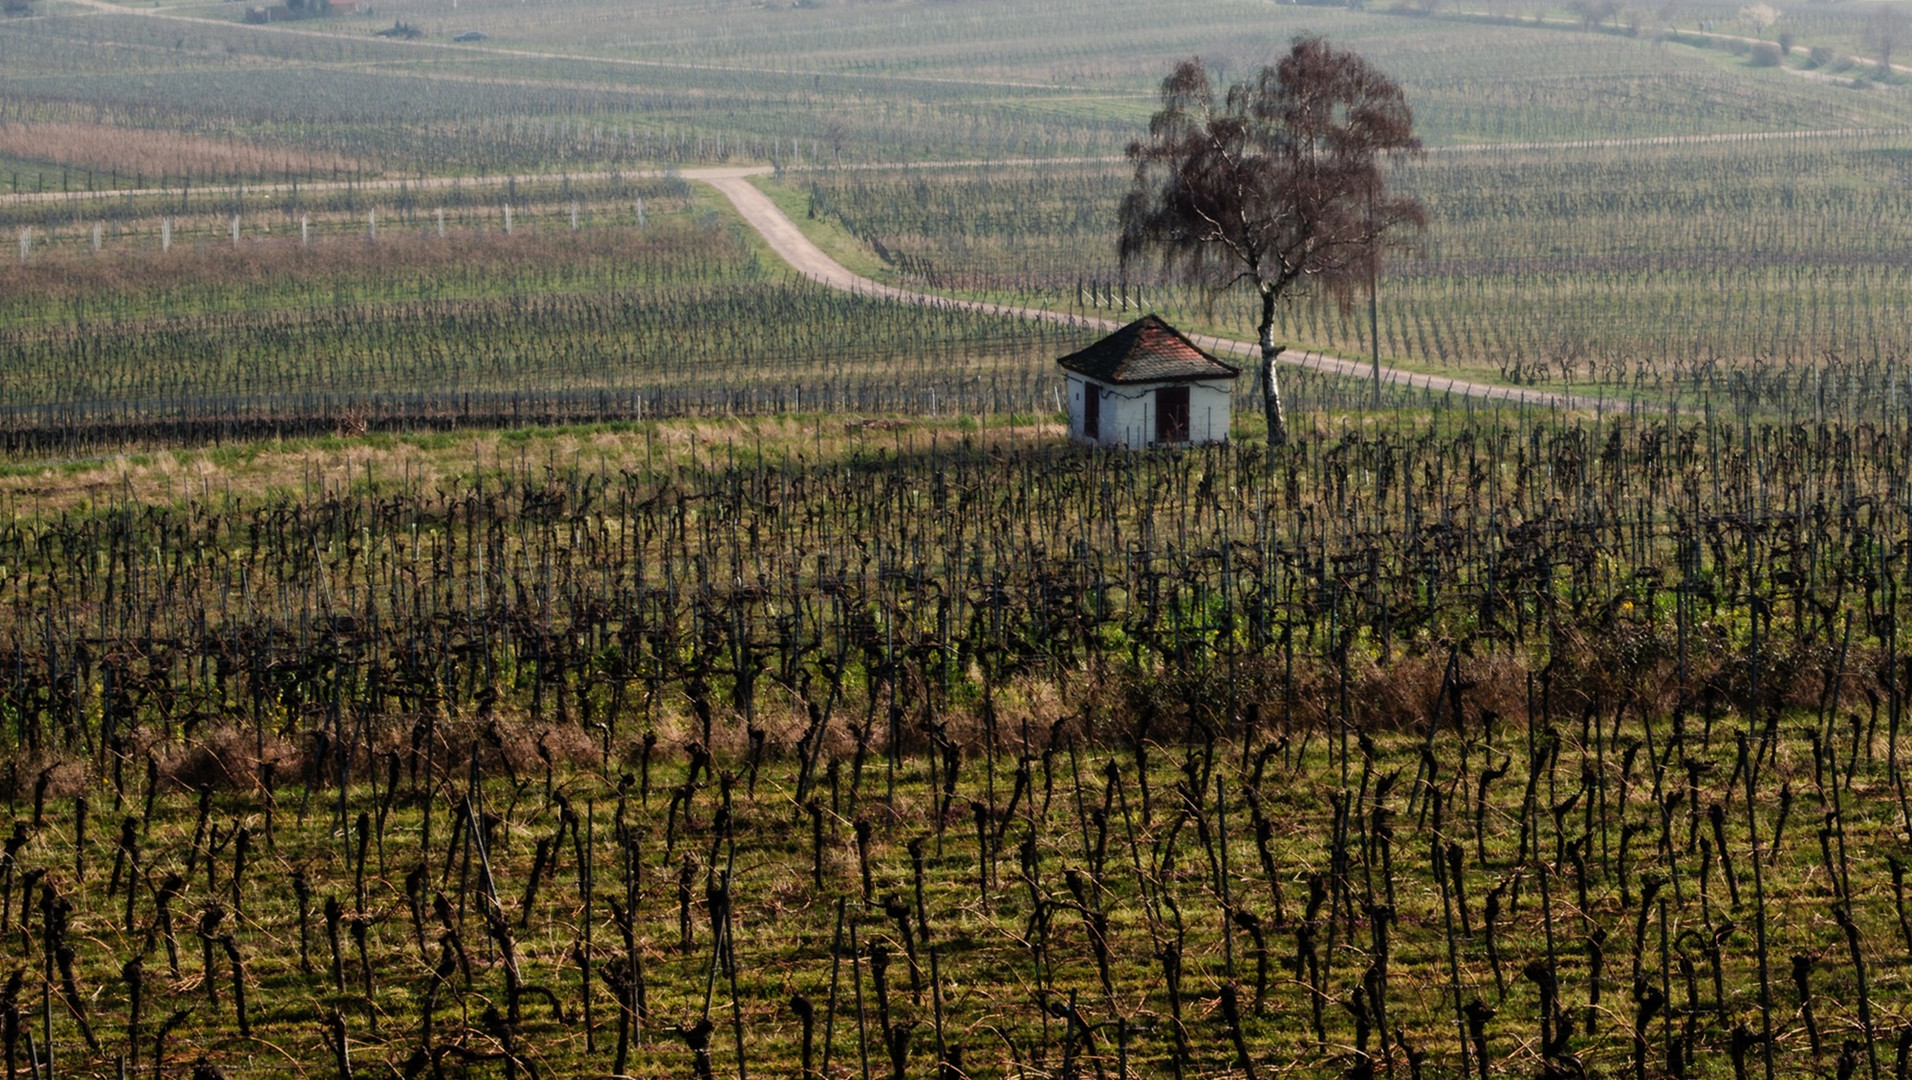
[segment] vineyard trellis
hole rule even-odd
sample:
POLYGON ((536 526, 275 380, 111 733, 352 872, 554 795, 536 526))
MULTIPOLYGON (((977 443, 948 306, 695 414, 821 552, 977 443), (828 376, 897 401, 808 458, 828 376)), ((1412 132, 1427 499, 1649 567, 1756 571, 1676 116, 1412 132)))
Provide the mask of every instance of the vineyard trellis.
MULTIPOLYGON (((1380 351, 1397 364, 1531 386, 1571 388, 1659 400, 1731 395, 1741 380, 1797 380, 1803 368, 1865 366, 1905 358, 1912 345, 1895 313, 1907 303, 1906 238, 1878 220, 1904 220, 1900 130, 1696 145, 1483 149, 1433 154, 1402 173, 1406 186, 1427 203, 1433 225, 1419 249, 1396 260, 1379 300, 1380 351)), ((868 244, 898 281, 928 288, 1064 308, 1132 308, 1145 304, 1181 324, 1227 329, 1252 322, 1254 313, 1241 298, 1213 299, 1118 262, 1108 235, 1128 177, 1113 162, 952 170, 841 171, 805 177, 811 211, 868 244)), ((1321 299, 1280 309, 1279 337, 1297 345, 1367 355, 1367 313, 1351 318, 1321 299)))
MULTIPOLYGON (((368 1063, 497 1062, 508 1070, 795 1071, 855 1055, 911 1069, 1246 1070, 1334 1059, 1355 1069, 1682 1071, 1815 1055, 1783 1009, 1809 1014, 1814 1044, 1851 1062, 1891 1028, 1903 989, 1894 832, 1905 829, 1898 610, 1912 442, 1903 421, 1582 420, 1446 410, 1299 442, 1270 476, 1257 449, 1091 456, 1060 446, 993 446, 932 429, 885 432, 833 460, 730 445, 664 447, 651 427, 602 465, 539 456, 530 440, 434 481, 353 469, 264 496, 206 487, 173 503, 115 500, 0 528, 0 683, 16 829, 0 891, 24 890, 16 966, 46 951, 73 959, 45 983, 62 1060, 97 1062, 159 1014, 207 994, 165 1037, 230 1054, 249 1044, 226 1019, 368 1063), (170 927, 196 910, 204 956, 173 958, 170 927), (157 892, 99 883, 125 863, 157 892)), ((11 1030, 33 1030, 37 974, 7 996, 11 1030)))
MULTIPOLYGON (((484 6, 493 44, 462 52, 446 42, 248 30, 191 15, 52 12, 0 25, 0 222, 22 247, 0 270, 0 838, 0 1056, 29 1075, 1058 1077, 1906 1076, 1912 1062, 1902 587, 1912 583, 1912 421, 1906 416, 1905 99, 1695 52, 1695 39, 1453 13, 1111 2, 673 7, 674 34, 622 4, 484 6), (1113 267, 1111 155, 1130 139, 1166 53, 1239 63, 1306 24, 1399 73, 1438 152, 1414 176, 1444 222, 1381 298, 1382 349, 1410 366, 1600 392, 1587 413, 1504 407, 1296 372, 1288 387, 1303 435, 1266 469, 1261 445, 1109 456, 1062 445, 1053 358, 1084 343, 1072 325, 838 293, 784 276, 668 164, 764 162, 828 232, 862 242, 895 281, 1011 303, 1241 321, 1113 267), (968 170, 860 165, 991 160, 968 170)), ((1365 325, 1301 305, 1281 328, 1299 343, 1366 349, 1365 325)), ((1835 41, 1855 20, 1835 10, 1797 13, 1803 32, 1835 41)))

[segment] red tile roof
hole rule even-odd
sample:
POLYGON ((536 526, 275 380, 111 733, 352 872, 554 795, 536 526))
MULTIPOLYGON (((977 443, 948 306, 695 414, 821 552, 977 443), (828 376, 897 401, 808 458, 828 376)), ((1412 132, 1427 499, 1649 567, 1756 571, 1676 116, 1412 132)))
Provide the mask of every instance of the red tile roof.
POLYGON ((1078 352, 1059 358, 1058 364, 1068 370, 1104 383, 1119 384, 1187 381, 1234 378, 1241 370, 1219 360, 1196 346, 1155 314, 1148 314, 1078 352))

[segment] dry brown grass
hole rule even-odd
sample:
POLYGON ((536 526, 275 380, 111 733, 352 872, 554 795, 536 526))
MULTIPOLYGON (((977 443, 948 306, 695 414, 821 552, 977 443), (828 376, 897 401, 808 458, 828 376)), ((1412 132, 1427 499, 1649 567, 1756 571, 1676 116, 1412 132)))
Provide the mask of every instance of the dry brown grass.
POLYGON ((339 170, 364 169, 364 163, 353 159, 187 134, 65 121, 0 123, 0 156, 106 172, 116 170, 126 179, 142 176, 156 184, 161 177, 200 177, 312 175, 339 170))
POLYGON ((268 735, 256 743, 254 733, 232 726, 221 725, 180 745, 169 747, 159 763, 159 775, 163 782, 178 790, 262 790, 267 786, 264 765, 272 765, 274 786, 289 782, 299 776, 302 760, 297 750, 275 735, 268 735))
POLYGON ((86 791, 89 785, 87 762, 71 755, 20 752, 0 767, 0 797, 12 801, 26 801, 36 798, 36 793, 47 802, 69 799, 86 791))
MULTIPOLYGON (((337 783, 335 763, 324 738, 316 728, 299 733, 267 733, 258 742, 251 728, 223 724, 161 748, 158 755, 159 778, 170 790, 260 791, 301 782, 337 783)), ((463 764, 476 760, 484 770, 522 777, 540 774, 546 761, 567 771, 597 765, 600 751, 590 731, 552 719, 539 724, 519 716, 464 716, 442 719, 431 727, 435 759, 463 764)), ((380 717, 371 734, 376 760, 382 762, 395 754, 402 762, 421 747, 426 722, 415 716, 380 717)), ((55 778, 77 791, 79 780, 61 773, 55 778)))
MULTIPOLYGON (((541 774, 548 759, 553 767, 567 771, 598 766, 601 752, 594 733, 581 728, 574 719, 566 723, 550 716, 539 722, 524 716, 482 712, 478 715, 460 715, 430 723, 418 716, 390 718, 373 736, 379 759, 395 754, 405 761, 415 752, 423 753, 424 734, 430 730, 435 760, 455 763, 460 774, 474 759, 487 774, 503 773, 520 778, 541 774)), ((330 783, 336 781, 326 762, 315 762, 330 783)))

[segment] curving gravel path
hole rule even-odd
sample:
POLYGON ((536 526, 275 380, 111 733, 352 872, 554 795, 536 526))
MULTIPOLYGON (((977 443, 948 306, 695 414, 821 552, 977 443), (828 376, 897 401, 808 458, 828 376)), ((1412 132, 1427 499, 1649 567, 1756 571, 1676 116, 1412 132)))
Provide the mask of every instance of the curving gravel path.
MULTIPOLYGON (((794 222, 747 178, 768 170, 736 169, 685 170, 681 176, 709 184, 725 196, 749 225, 763 236, 774 252, 804 276, 831 287, 851 292, 993 314, 1011 315, 1100 330, 1117 330, 1123 323, 1112 319, 919 293, 885 285, 852 273, 803 235, 794 222)), ((1623 409, 1630 403, 1604 398, 1535 390, 1406 371, 1385 366, 1380 370, 1383 385, 1429 390, 1515 404, 1575 409, 1623 409)), ((1281 354, 1280 363, 1361 379, 1372 379, 1373 364, 1290 348, 1281 354)), ((1259 362, 1258 344, 1206 335, 1189 335, 1201 347, 1215 353, 1259 362)))

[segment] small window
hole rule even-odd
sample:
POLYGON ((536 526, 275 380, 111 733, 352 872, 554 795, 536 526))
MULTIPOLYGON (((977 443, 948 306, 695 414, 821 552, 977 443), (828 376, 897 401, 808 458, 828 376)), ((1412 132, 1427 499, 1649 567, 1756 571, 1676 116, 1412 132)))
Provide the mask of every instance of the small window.
POLYGON ((1100 387, 1091 383, 1084 383, 1083 392, 1082 434, 1085 438, 1095 440, 1100 439, 1100 387))

